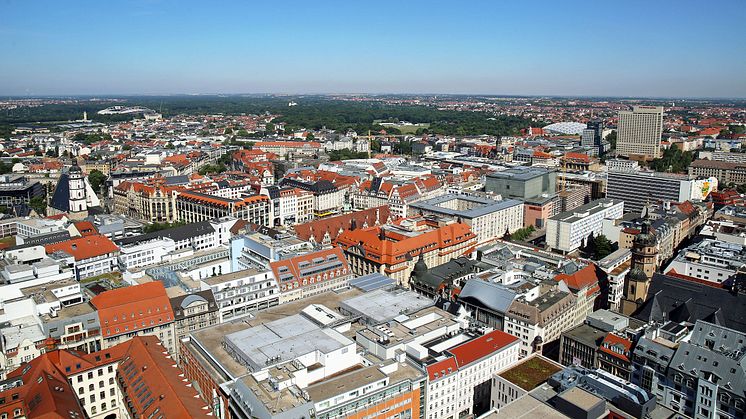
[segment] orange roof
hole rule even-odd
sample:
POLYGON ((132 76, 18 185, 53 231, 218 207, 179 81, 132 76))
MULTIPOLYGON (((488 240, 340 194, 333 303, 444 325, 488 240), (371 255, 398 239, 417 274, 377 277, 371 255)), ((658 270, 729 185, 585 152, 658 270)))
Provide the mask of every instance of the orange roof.
POLYGON ((563 280, 572 291, 579 291, 588 288, 593 288, 594 286, 598 286, 598 279, 596 274, 595 265, 590 264, 570 275, 562 273, 555 276, 555 280, 559 282, 563 280))
POLYGON ((258 148, 265 147, 276 147, 299 148, 305 148, 303 147, 312 148, 320 148, 321 144, 318 142, 304 142, 282 141, 262 141, 254 144, 254 146, 258 148))
POLYGON ((61 251, 73 256, 76 261, 79 261, 104 255, 117 252, 120 249, 108 238, 99 234, 93 234, 72 239, 58 243, 46 245, 45 250, 48 255, 57 251, 61 251))
POLYGON ((610 355, 628 362, 630 361, 628 357, 633 343, 627 339, 618 336, 612 333, 608 333, 602 342, 599 350, 610 355))
POLYGON ((365 251, 368 259, 373 258, 377 263, 393 265, 401 263, 405 260, 406 255, 415 256, 423 252, 446 249, 455 245, 471 241, 476 241, 476 237, 468 225, 459 222, 439 227, 415 236, 407 236, 385 229, 385 239, 381 240, 381 226, 345 231, 337 237, 336 243, 342 245, 345 249, 354 246, 361 246, 365 251))
POLYGON ((106 291, 91 299, 91 304, 97 309, 100 322, 101 331, 104 338, 130 333, 160 325, 169 323, 173 321, 173 315, 170 303, 163 284, 159 281, 147 283, 106 291))
POLYGON ((125 358, 118 366, 118 376, 124 381, 123 390, 123 395, 132 417, 144 418, 156 415, 168 418, 185 418, 206 417, 212 414, 210 409, 199 396, 199 394, 183 376, 182 372, 171 358, 155 336, 142 336, 134 338, 125 358), (143 393, 151 395, 142 397, 143 393))
POLYGON ((348 263, 341 249, 337 247, 310 253, 299 256, 270 263, 270 268, 273 272, 278 283, 283 290, 287 287, 291 288, 308 285, 341 275, 347 275, 351 272, 348 263), (304 268, 309 268, 317 265, 324 267, 320 269, 314 269, 314 273, 310 275, 304 273, 306 272, 304 268), (335 267, 330 266, 329 268, 323 266, 338 261, 342 264, 335 267))
POLYGON ((387 223, 391 213, 388 205, 381 206, 360 211, 316 220, 307 223, 294 225, 294 230, 297 236, 303 240, 310 240, 312 236, 317 243, 321 243, 328 232, 331 241, 335 240, 339 234, 339 230, 349 230, 354 219, 357 228, 368 227, 387 223))
POLYGON ((473 363, 489 356, 514 343, 520 341, 517 337, 499 330, 495 330, 467 342, 454 347, 448 350, 452 356, 431 365, 427 367, 428 376, 430 381, 439 379, 457 372, 458 369, 466 367, 473 363))
POLYGON ((590 162, 590 157, 586 154, 582 153, 570 152, 569 152, 564 155, 564 159, 576 160, 584 162, 590 162))
POLYGON ((95 227, 91 222, 87 221, 81 221, 74 223, 75 227, 82 236, 87 236, 98 235, 98 232, 95 227))

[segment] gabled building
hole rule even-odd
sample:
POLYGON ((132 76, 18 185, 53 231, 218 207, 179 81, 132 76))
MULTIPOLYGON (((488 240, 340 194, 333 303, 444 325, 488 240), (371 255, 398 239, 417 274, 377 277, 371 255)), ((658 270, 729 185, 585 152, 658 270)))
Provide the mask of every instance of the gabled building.
POLYGON ((117 258, 119 253, 119 247, 108 238, 102 235, 90 235, 60 242, 44 246, 46 253, 54 258, 60 255, 62 259, 73 258, 72 264, 75 272, 75 278, 79 280, 97 275, 114 271, 118 266, 117 258))
POLYGON ((280 291, 280 304, 305 298, 329 291, 346 287, 354 275, 342 250, 338 247, 314 252, 270 263, 270 267, 280 291))

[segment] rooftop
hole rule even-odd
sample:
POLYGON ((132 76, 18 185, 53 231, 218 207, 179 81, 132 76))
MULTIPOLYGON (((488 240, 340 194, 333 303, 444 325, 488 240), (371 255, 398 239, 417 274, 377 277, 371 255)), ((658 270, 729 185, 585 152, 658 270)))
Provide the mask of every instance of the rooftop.
POLYGON ((534 355, 519 364, 501 372, 497 375, 527 391, 530 391, 547 381, 551 376, 563 369, 559 365, 539 355, 534 355))

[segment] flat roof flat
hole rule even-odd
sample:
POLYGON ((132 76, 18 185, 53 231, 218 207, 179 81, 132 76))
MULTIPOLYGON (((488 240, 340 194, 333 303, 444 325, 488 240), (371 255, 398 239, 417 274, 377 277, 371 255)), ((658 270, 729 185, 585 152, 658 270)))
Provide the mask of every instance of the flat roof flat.
POLYGON ((350 286, 357 288, 365 292, 368 292, 383 288, 388 288, 394 286, 396 282, 391 278, 379 273, 374 273, 356 278, 349 282, 350 286))
POLYGON ((340 307, 350 312, 364 316, 374 323, 379 323, 393 318, 403 313, 410 313, 434 305, 434 301, 413 291, 405 290, 388 291, 380 289, 362 295, 345 300, 340 303, 340 307))

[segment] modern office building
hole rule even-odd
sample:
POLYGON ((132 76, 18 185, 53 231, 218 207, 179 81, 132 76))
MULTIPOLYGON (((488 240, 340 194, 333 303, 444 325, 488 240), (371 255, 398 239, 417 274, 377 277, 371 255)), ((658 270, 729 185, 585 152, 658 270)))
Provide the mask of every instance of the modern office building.
POLYGON ((606 198, 594 201, 579 207, 572 211, 564 212, 552 217, 547 221, 546 240, 548 246, 553 249, 568 253, 580 248, 584 243, 585 239, 592 233, 596 236, 602 233, 604 219, 617 219, 622 217, 624 210, 625 202, 619 200, 606 198))
POLYGON ((581 145, 586 146, 593 147, 600 150, 602 143, 602 136, 604 127, 602 120, 590 120, 587 124, 585 129, 581 133, 581 145))
POLYGON ((462 222, 470 226, 473 232, 477 235, 479 243, 485 243, 503 236, 508 230, 511 234, 524 226, 524 214, 523 203, 517 200, 509 199, 498 201, 484 197, 448 194, 409 205, 409 216, 418 214, 442 216, 457 218, 461 218, 462 222))
POLYGON ((636 169, 610 168, 607 179, 607 189, 606 198, 625 201, 625 210, 629 212, 640 212, 645 205, 669 202, 683 202, 689 200, 703 200, 713 190, 717 188, 717 180, 713 178, 696 180, 690 179, 685 175, 647 171, 641 171, 636 169))
POLYGON ((627 156, 644 156, 645 159, 652 159, 660 157, 661 153, 661 138, 663 122, 663 108, 654 106, 634 106, 632 111, 620 111, 619 116, 616 150, 620 155, 627 156))
POLYGON ((485 190, 506 198, 528 199, 538 197, 545 194, 550 195, 556 193, 556 179, 557 175, 555 171, 538 167, 524 167, 520 166, 501 171, 487 174, 485 184, 485 190))

